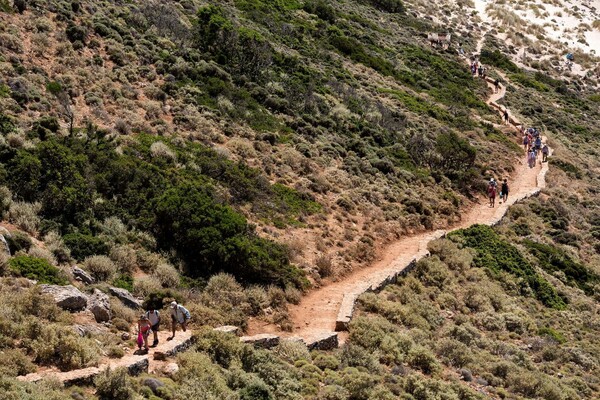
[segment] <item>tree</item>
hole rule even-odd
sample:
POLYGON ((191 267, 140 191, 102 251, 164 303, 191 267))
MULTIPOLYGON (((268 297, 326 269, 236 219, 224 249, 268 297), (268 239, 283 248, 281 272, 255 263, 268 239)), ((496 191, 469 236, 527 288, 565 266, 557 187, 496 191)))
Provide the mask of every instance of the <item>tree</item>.
POLYGON ((459 137, 454 131, 447 133, 443 133, 437 136, 436 141, 435 148, 440 157, 437 161, 437 168, 441 170, 446 174, 454 174, 467 171, 474 165, 476 157, 476 149, 470 145, 468 141, 459 137))

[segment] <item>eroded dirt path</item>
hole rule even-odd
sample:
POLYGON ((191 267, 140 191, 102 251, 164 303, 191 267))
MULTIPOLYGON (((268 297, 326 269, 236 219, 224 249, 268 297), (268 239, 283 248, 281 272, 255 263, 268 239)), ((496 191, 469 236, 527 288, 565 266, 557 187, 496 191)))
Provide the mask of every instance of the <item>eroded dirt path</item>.
MULTIPOLYGON (((294 332, 281 332, 277 326, 258 320, 250 320, 249 334, 272 333, 284 336, 296 336, 308 340, 335 330, 340 317, 350 317, 356 297, 375 286, 380 286, 387 278, 407 268, 412 261, 426 255, 428 242, 442 236, 447 232, 477 224, 493 225, 501 220, 509 206, 536 193, 545 186, 545 174, 548 167, 547 163, 542 166, 539 162, 534 168, 529 168, 526 161, 525 151, 522 156, 514 157, 515 170, 508 179, 510 190, 507 202, 500 205, 497 198, 495 208, 490 207, 488 200, 482 197, 464 213, 461 222, 444 231, 426 232, 403 238, 386 248, 381 258, 368 267, 354 272, 337 282, 330 283, 312 291, 302 298, 300 304, 289 306, 289 312, 294 325, 294 332)), ((487 102, 502 115, 503 107, 498 108, 497 102, 505 95, 505 86, 501 85, 499 92, 494 94, 494 85, 488 81, 491 92, 487 102)), ((515 132, 519 132, 520 122, 511 115, 511 125, 515 132)))

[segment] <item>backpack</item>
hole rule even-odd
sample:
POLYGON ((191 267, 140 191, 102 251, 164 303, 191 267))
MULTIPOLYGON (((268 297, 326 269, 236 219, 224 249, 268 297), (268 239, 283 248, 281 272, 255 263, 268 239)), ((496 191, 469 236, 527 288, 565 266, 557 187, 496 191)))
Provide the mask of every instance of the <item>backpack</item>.
POLYGON ((179 310, 184 314, 186 320, 189 320, 191 318, 191 314, 190 313, 184 306, 180 305, 178 305, 179 310))
MULTIPOLYGON (((160 318, 160 312, 157 310, 153 310, 156 312, 154 312, 157 318, 160 318)), ((145 315, 150 321, 150 311, 146 311, 145 315)))

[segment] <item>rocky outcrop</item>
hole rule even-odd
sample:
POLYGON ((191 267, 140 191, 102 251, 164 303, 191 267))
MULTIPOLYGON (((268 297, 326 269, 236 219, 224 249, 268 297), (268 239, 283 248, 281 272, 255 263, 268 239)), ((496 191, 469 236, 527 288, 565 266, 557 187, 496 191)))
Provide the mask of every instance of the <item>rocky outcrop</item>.
POLYGON ((142 309, 142 303, 133 296, 130 292, 125 289, 113 287, 109 287, 109 293, 114 296, 118 298, 124 305, 135 310, 142 309))
POLYGON ((111 320, 112 316, 109 297, 104 293, 95 288, 93 294, 89 297, 88 302, 88 308, 93 314, 95 318, 96 322, 107 322, 111 320))
POLYGON ((248 336, 244 336, 239 339, 243 342, 254 346, 267 349, 272 348, 278 345, 280 341, 279 336, 270 334, 258 334, 260 335, 248 336))
POLYGON ((87 306, 88 300, 87 296, 72 285, 63 286, 55 285, 41 285, 42 292, 52 296, 58 306, 66 310, 73 312, 84 310, 87 306))
POLYGON ((82 269, 76 266, 72 269, 72 273, 75 279, 85 284, 92 284, 96 281, 95 280, 92 276, 82 269))

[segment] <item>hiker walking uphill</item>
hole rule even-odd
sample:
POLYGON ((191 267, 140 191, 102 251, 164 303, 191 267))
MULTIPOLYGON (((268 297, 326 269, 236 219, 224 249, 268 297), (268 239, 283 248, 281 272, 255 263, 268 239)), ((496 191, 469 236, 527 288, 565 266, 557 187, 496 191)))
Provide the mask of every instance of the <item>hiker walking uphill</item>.
POLYGON ((495 79, 494 83, 495 93, 497 94, 499 90, 500 86, 499 79, 495 79))
POLYGON ((159 343, 158 336, 158 332, 160 325, 160 313, 159 311, 154 309, 149 309, 145 314, 145 315, 148 319, 151 325, 151 329, 153 333, 154 337, 153 338, 153 343, 151 347, 156 347, 159 343))
POLYGON ((187 323, 191 318, 190 312, 186 308, 181 305, 177 304, 177 302, 173 301, 170 306, 171 310, 172 328, 172 335, 166 340, 171 340, 175 337, 177 325, 181 325, 183 331, 185 332, 187 328, 187 323))
POLYGON ((504 121, 507 124, 509 124, 509 115, 507 107, 506 109, 505 107, 503 115, 504 121))
POLYGON ((497 192, 497 182, 493 179, 495 178, 491 178, 490 182, 489 182, 487 191, 489 200, 489 206, 494 208, 495 204, 495 200, 497 192))
POLYGON ((502 202, 506 203, 509 192, 509 188, 506 177, 504 179, 501 185, 500 198, 500 204, 502 204, 502 202))
POLYGON ((542 149, 542 162, 547 162, 547 158, 549 154, 549 149, 547 145, 547 144, 544 143, 542 149))
POLYGON ((531 148, 529 151, 528 156, 528 164, 529 168, 534 168, 536 164, 536 152, 535 148, 531 148))
POLYGON ((149 349, 148 342, 148 337, 152 330, 150 321, 149 320, 144 313, 138 321, 138 335, 137 344, 140 351, 147 353, 149 349), (143 351, 142 349, 143 346, 143 351))

